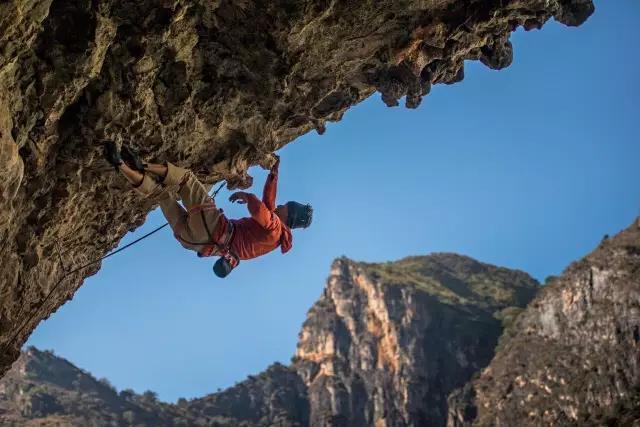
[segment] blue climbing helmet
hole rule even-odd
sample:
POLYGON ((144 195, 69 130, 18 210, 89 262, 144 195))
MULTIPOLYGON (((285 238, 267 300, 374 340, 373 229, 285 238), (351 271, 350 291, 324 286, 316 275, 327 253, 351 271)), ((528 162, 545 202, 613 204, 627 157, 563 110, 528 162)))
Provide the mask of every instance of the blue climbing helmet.
POLYGON ((313 217, 313 209, 310 204, 305 205, 294 201, 290 201, 286 203, 288 211, 286 224, 290 229, 299 228, 305 228, 309 227, 312 221, 313 217))
POLYGON ((230 253, 226 253, 219 258, 213 265, 213 271, 216 276, 220 278, 224 278, 228 276, 232 271, 238 265, 240 261, 237 257, 230 253))

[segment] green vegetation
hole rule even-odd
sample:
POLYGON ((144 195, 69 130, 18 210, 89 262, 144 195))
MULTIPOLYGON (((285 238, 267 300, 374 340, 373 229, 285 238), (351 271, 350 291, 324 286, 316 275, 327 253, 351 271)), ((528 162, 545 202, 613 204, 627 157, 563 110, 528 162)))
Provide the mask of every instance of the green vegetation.
POLYGON ((386 285, 409 286, 428 294, 447 304, 459 306, 471 306, 494 311, 513 306, 524 307, 535 294, 539 287, 539 283, 525 273, 484 264, 467 257, 453 254, 434 254, 428 256, 407 258, 400 261, 375 264, 359 263, 363 270, 374 279, 386 285))
POLYGON ((466 304, 466 300, 455 293, 433 278, 422 275, 410 267, 400 265, 392 263, 387 263, 383 264, 367 264, 367 271, 373 278, 387 285, 393 285, 410 286, 436 297, 444 302, 457 305, 466 304))
POLYGON ((503 332, 499 338, 495 351, 498 354, 506 344, 516 333, 515 323, 517 318, 525 309, 518 307, 508 307, 493 314, 495 318, 501 321, 503 330, 503 332))

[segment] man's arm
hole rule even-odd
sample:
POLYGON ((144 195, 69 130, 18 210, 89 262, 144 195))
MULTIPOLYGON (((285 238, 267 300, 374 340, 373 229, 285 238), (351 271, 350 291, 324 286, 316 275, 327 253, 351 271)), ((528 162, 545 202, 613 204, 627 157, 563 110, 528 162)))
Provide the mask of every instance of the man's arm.
POLYGON ((247 204, 247 206, 251 216, 259 225, 268 230, 274 229, 279 224, 274 219, 275 214, 267 208, 268 207, 253 194, 244 192, 237 192, 232 194, 229 200, 232 202, 237 202, 243 204, 247 204))
POLYGON ((278 180, 278 172, 280 160, 279 156, 276 156, 276 163, 273 165, 265 183, 262 201, 270 211, 274 211, 276 207, 277 182, 278 180))

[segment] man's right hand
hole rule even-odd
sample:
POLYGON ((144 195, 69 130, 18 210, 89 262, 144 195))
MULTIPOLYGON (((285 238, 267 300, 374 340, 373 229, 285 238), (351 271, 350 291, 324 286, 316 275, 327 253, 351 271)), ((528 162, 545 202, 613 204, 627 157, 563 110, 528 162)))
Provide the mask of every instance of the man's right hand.
POLYGON ((236 202, 240 204, 245 204, 247 203, 249 198, 249 193, 239 191, 234 193, 229 197, 230 202, 232 202, 232 203, 236 202))

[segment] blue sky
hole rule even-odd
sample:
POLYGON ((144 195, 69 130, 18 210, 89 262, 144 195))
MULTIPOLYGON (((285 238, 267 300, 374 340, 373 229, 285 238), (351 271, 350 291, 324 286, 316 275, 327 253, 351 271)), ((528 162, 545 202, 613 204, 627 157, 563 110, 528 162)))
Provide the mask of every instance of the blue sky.
MULTIPOLYGON (((541 281, 592 250, 605 234, 615 234, 640 214, 639 63, 637 23, 640 4, 635 0, 598 1, 596 13, 579 29, 550 23, 540 31, 513 34, 514 63, 503 71, 492 71, 475 62, 467 63, 465 81, 452 86, 436 86, 418 110, 385 107, 378 94, 349 111, 341 122, 329 125, 326 135, 308 134, 281 150, 280 200, 310 201, 316 210, 312 228, 294 232, 294 249, 284 257, 277 251, 257 260, 245 262, 224 282, 212 276, 211 262, 182 249, 167 229, 123 253, 106 260, 100 272, 86 281, 73 300, 40 325, 27 343, 52 350, 99 377, 107 377, 118 389, 155 390, 164 401, 200 396, 231 385, 277 361, 287 363, 295 350, 297 336, 308 309, 320 295, 333 258, 343 255, 361 261, 384 261, 441 251, 459 252, 486 262, 527 271, 541 281)), ((123 239, 123 244, 165 222, 160 213, 154 210, 140 229, 123 239)), ((244 216, 246 208, 226 202, 229 193, 223 191, 217 201, 230 216, 244 216)), ((260 193, 266 172, 254 169, 254 192, 260 193)))

